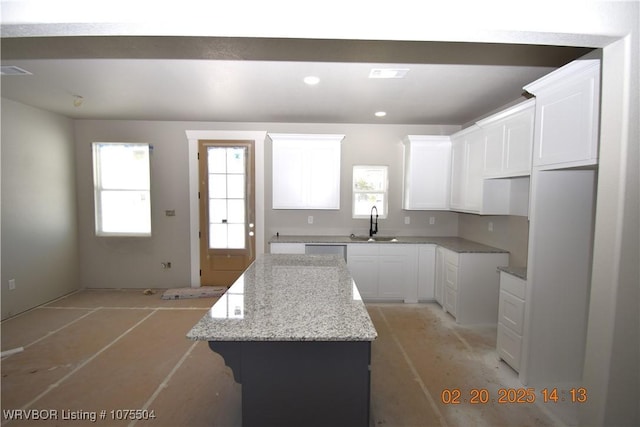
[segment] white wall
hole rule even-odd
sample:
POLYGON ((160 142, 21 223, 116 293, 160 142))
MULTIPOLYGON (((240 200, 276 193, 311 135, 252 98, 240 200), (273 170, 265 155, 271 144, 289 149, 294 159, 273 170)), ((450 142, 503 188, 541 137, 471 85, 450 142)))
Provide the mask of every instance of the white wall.
POLYGON ((1 112, 2 186, 1 196, 2 214, 2 276, 1 281, 2 319, 6 318, 71 292, 79 288, 75 178, 75 157, 73 139, 73 122, 66 118, 2 98, 1 112), (8 290, 9 279, 15 279, 16 290, 8 290))
POLYGON ((369 226, 369 219, 352 219, 352 170, 354 165, 388 165, 389 194, 388 217, 379 220, 379 235, 412 235, 445 236, 457 235, 458 217, 456 213, 440 211, 402 211, 403 171, 403 138, 409 134, 447 135, 459 130, 458 126, 425 125, 419 126, 395 125, 327 124, 301 124, 295 125, 269 124, 270 132, 287 133, 332 133, 345 135, 341 148, 341 197, 339 210, 273 210, 271 196, 271 144, 269 143, 266 152, 266 179, 269 181, 266 186, 267 224, 267 240, 278 232, 282 234, 333 235, 368 234, 369 226), (428 221, 430 216, 436 217, 435 225, 429 225, 428 221), (313 216, 313 225, 308 224, 308 216, 313 216), (410 224, 405 226, 404 219, 408 215, 410 224))
POLYGON ((351 169, 353 164, 385 164, 390 166, 390 217, 380 221, 380 234, 416 235, 457 235, 458 214, 449 212, 401 211, 402 171, 402 139, 405 135, 423 133, 448 134, 458 130, 458 126, 412 126, 317 124, 178 122, 78 120, 76 126, 77 183, 79 222, 80 274, 82 286, 93 288, 166 288, 190 286, 192 257, 190 239, 189 171, 187 130, 202 130, 263 131, 283 133, 344 133, 342 164, 341 209, 337 211, 271 210, 271 143, 264 147, 264 176, 255 176, 265 187, 265 225, 262 231, 265 242, 278 231, 282 234, 334 234, 367 233, 368 220, 351 220, 351 169), (97 141, 149 142, 154 146, 151 162, 152 196, 152 238, 130 238, 96 237, 94 231, 94 203, 93 199, 91 143, 97 141), (172 269, 162 269, 161 263, 167 261, 172 263, 172 269), (165 216, 164 210, 175 210, 176 215, 172 217, 165 216), (314 215, 314 225, 307 225, 307 215, 314 215), (428 216, 436 217, 436 225, 428 225, 428 216), (404 225, 404 216, 411 216, 411 225, 404 225))

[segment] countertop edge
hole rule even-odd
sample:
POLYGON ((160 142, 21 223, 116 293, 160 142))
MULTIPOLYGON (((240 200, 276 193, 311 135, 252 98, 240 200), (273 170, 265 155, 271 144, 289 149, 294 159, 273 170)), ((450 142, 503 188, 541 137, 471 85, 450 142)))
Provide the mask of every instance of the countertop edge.
POLYGON ((385 241, 370 242, 359 240, 353 240, 348 236, 325 236, 303 235, 281 235, 279 236, 272 236, 268 241, 269 244, 274 243, 291 243, 314 244, 337 244, 341 245, 352 244, 372 244, 372 243, 389 245, 410 244, 434 244, 445 248, 457 253, 507 253, 510 251, 454 236, 397 236, 397 242, 385 241))
POLYGON ((504 272, 511 275, 521 279, 526 280, 527 278, 527 269, 528 268, 524 267, 499 266, 498 269, 499 271, 504 272))

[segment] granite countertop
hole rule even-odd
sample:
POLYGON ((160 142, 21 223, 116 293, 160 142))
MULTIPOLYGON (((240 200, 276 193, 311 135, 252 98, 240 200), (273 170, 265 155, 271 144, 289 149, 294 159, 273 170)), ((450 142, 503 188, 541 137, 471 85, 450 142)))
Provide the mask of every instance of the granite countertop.
POLYGON ((500 266, 502 267, 498 267, 498 270, 512 275, 525 280, 527 279, 527 269, 528 268, 524 267, 500 266))
MULTIPOLYGON (((509 251, 498 248, 482 244, 458 237, 408 236, 397 236, 395 241, 378 241, 374 243, 387 244, 435 244, 458 253, 505 253, 509 251)), ((353 239, 348 236, 329 236, 297 235, 282 235, 278 236, 273 236, 268 243, 294 243, 317 244, 372 244, 364 240, 353 239)))
POLYGON ((212 307, 207 313, 187 334, 188 339, 211 341, 372 341, 378 336, 344 260, 338 255, 284 255, 266 254, 259 257, 212 307))

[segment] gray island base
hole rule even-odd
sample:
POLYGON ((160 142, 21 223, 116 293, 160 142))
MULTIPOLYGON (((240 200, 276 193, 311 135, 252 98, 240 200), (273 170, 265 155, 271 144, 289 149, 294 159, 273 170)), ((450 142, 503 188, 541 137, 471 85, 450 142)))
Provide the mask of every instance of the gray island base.
POLYGON ((222 356, 233 373, 235 381, 242 385, 242 426, 369 426, 371 344, 377 334, 343 259, 332 255, 264 255, 254 262, 187 335, 190 339, 208 341, 210 348, 222 356))

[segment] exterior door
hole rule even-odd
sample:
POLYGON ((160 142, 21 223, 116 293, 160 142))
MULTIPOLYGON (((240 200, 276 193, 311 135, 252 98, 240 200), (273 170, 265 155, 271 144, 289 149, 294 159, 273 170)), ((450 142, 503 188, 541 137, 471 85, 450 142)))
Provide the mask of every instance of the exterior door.
POLYGON ((198 145, 199 178, 200 246, 200 269, 201 285, 210 286, 230 286, 255 259, 255 220, 254 141, 233 141, 199 140, 198 145))

